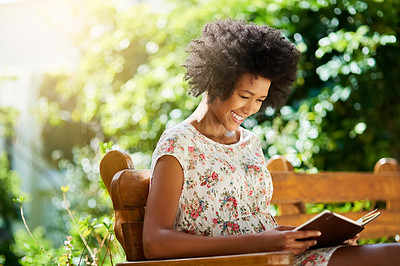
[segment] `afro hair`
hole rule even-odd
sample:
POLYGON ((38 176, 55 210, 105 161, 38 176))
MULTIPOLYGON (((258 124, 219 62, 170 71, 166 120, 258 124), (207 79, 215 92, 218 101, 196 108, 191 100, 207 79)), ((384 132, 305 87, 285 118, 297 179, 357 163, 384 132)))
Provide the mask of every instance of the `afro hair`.
POLYGON ((240 77, 245 73, 249 73, 255 76, 261 76, 271 80, 271 84, 268 97, 263 103, 261 110, 264 110, 268 105, 278 110, 284 105, 289 95, 291 86, 297 76, 297 63, 301 55, 295 45, 288 40, 282 35, 280 30, 265 26, 259 26, 253 23, 248 24, 244 21, 228 19, 224 21, 219 20, 205 25, 200 38, 192 40, 187 47, 188 56, 184 66, 187 70, 185 77, 189 84, 189 94, 196 97, 207 91, 210 103, 216 99, 225 100, 231 96, 240 77))

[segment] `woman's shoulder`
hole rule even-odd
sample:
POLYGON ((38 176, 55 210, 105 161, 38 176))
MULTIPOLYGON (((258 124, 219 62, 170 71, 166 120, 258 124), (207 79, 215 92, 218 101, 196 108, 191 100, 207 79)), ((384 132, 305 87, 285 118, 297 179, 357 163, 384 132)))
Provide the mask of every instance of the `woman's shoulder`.
POLYGON ((162 141, 174 139, 174 140, 183 139, 187 139, 194 135, 193 134, 192 130, 191 132, 191 127, 185 122, 181 122, 177 124, 167 128, 163 133, 160 138, 159 142, 163 142, 162 141))

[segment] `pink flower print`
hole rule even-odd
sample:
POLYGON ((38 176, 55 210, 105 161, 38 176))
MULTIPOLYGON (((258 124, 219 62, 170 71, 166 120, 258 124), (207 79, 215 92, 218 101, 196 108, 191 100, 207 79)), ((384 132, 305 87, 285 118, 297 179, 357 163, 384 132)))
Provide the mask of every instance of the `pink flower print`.
POLYGON ((214 171, 211 176, 213 180, 214 180, 218 179, 218 176, 214 171))
POLYGON ((236 223, 234 223, 233 226, 233 231, 235 232, 239 231, 239 225, 236 223))
POLYGON ((194 153, 195 149, 193 146, 189 146, 188 149, 188 151, 192 153, 193 151, 194 153))
POLYGON ((254 167, 257 172, 260 171, 260 167, 256 165, 255 167, 254 165, 254 167))
POLYGON ((185 229, 184 232, 187 233, 195 235, 196 234, 195 230, 189 230, 185 229))
POLYGON ((252 165, 248 165, 245 167, 249 174, 252 175, 254 172, 254 166, 252 165))
POLYGON ((227 201, 225 205, 226 207, 226 209, 230 210, 232 207, 233 203, 229 201, 227 201))
POLYGON ((213 218, 212 221, 214 224, 218 224, 218 220, 215 218, 213 218))
POLYGON ((253 190, 252 189, 249 193, 250 197, 253 193, 253 190))
POLYGON ((166 150, 166 152, 173 152, 174 151, 174 147, 172 146, 168 146, 166 150))
POLYGON ((237 200, 235 198, 233 201, 233 205, 236 209, 237 205, 237 200))
POLYGON ((198 201, 194 201, 192 205, 192 208, 195 209, 199 208, 200 206, 199 202, 198 201))
POLYGON ((234 173, 236 169, 233 165, 229 165, 229 167, 234 173))
POLYGON ((203 186, 207 185, 207 181, 203 181, 201 184, 201 186, 203 186))
POLYGON ((191 216, 193 219, 197 219, 199 217, 199 213, 195 212, 197 211, 193 211, 191 212, 191 216))
POLYGON ((204 160, 205 160, 205 158, 204 154, 200 154, 199 157, 204 160))

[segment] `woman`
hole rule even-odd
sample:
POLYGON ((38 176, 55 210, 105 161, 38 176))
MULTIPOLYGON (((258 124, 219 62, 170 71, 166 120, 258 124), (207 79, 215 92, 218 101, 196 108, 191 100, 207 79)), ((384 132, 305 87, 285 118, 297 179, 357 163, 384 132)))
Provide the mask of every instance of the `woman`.
POLYGON ((291 226, 278 226, 270 214, 270 202, 273 190, 270 175, 267 169, 259 140, 254 134, 240 126, 244 119, 268 106, 278 109, 283 105, 290 91, 289 87, 296 77, 297 65, 300 54, 294 45, 284 38, 278 30, 246 23, 242 21, 226 20, 207 24, 203 30, 202 37, 191 42, 188 49, 189 55, 185 65, 187 69, 186 78, 189 82, 191 95, 197 96, 204 94, 201 102, 193 114, 184 121, 166 130, 159 141, 153 155, 151 174, 152 181, 148 199, 143 234, 145 254, 147 258, 153 259, 204 256, 272 251, 290 251, 296 255, 296 264, 333 265, 379 263, 383 257, 388 263, 399 259, 399 248, 396 244, 386 245, 354 246, 356 239, 350 239, 343 246, 309 250, 315 244, 315 240, 303 240, 320 235, 319 231, 291 231, 291 226))

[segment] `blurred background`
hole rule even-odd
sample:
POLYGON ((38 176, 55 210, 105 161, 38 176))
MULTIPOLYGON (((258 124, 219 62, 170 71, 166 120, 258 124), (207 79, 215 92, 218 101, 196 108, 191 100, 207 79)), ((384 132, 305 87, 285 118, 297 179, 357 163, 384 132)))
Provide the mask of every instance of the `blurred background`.
MULTIPOLYGON (((183 81, 185 53, 185 47, 190 40, 199 36, 204 23, 217 19, 236 18, 282 29, 283 34, 297 45, 302 54, 297 79, 287 105, 279 111, 270 108, 246 120, 243 126, 254 131, 261 139, 266 158, 279 154, 285 155, 297 170, 314 172, 320 170, 371 171, 377 160, 383 157, 400 158, 400 47, 399 43, 400 21, 400 0, 284 0, 276 1, 246 0, 155 0, 151 1, 117 0, 101 1, 77 0, 0 1, 0 265, 109 265, 123 261, 123 252, 114 239, 112 232, 113 214, 111 202, 99 176, 99 160, 107 149, 118 148, 130 152, 137 168, 149 167, 152 152, 159 137, 165 128, 181 121, 192 112, 199 100, 187 96, 187 84, 183 81), (47 256, 29 235, 23 224, 19 204, 15 198, 22 202, 26 222, 38 243, 48 252, 47 256)), ((361 208, 360 204, 350 203, 334 208, 361 208)), ((373 241, 393 241, 388 238, 373 241)))

